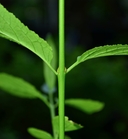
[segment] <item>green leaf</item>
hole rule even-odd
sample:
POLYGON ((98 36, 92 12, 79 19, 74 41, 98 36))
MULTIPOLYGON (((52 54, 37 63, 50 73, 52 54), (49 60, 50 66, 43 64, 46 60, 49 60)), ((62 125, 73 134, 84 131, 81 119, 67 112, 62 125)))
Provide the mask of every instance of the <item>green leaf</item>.
POLYGON ((17 43, 27 48, 37 55, 43 60, 44 60, 51 69, 56 73, 54 69, 51 67, 50 63, 53 57, 53 54, 52 49, 46 41, 41 38, 34 32, 28 29, 28 27, 23 24, 20 20, 16 18, 13 14, 9 12, 0 4, 0 36, 4 38, 8 39, 17 43))
POLYGON ((82 55, 78 57, 76 62, 67 69, 67 73, 68 72, 76 66, 82 62, 83 62, 90 59, 95 58, 107 56, 122 55, 128 55, 128 45, 116 44, 118 45, 108 45, 96 47, 89 50, 88 50, 82 54, 82 55))
MULTIPOLYGON (((77 130, 83 128, 83 126, 74 122, 70 120, 69 119, 66 115, 65 117, 65 131, 70 131, 77 130)), ((53 125, 54 129, 56 132, 57 133, 59 134, 59 116, 56 116, 54 117, 52 123, 53 121, 53 125)))
POLYGON ((36 128, 31 127, 29 128, 28 129, 29 134, 30 134, 34 137, 38 139, 53 139, 53 137, 51 136, 52 135, 47 132, 36 128))
POLYGON ((38 98, 45 102, 48 106, 47 102, 48 103, 46 98, 37 90, 36 89, 34 86, 20 78, 16 77, 13 76, 8 74, 2 73, 0 73, 0 88, 12 95, 19 97, 26 98, 30 98, 30 99, 34 98, 38 98))
MULTIPOLYGON (((49 89, 50 89, 49 92, 53 92, 55 88, 56 79, 56 75, 52 72, 50 68, 44 63, 44 73, 45 81, 49 89)), ((51 35, 47 35, 46 39, 47 41, 50 45, 51 47, 52 45, 53 53, 54 56, 51 62, 52 67, 55 69, 57 68, 57 55, 55 47, 55 44, 53 40, 51 35)))
POLYGON ((101 102, 88 99, 67 99, 66 101, 65 99, 65 104, 78 109, 86 113, 91 114, 99 111, 103 109, 104 105, 105 104, 101 102))

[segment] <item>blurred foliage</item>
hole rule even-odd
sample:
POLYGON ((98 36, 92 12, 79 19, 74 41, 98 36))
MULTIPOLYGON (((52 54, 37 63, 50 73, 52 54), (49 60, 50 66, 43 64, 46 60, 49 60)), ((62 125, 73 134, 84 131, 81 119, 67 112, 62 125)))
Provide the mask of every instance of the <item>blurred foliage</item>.
MULTIPOLYGON (((127 91, 128 75, 128 63, 127 56, 117 56, 115 57, 110 57, 94 59, 81 64, 70 72, 67 76, 66 81, 66 98, 87 98, 101 101, 105 103, 105 107, 103 111, 90 115, 85 114, 72 108, 66 106, 66 116, 75 121, 84 125, 84 128, 78 131, 67 133, 74 139, 82 138, 95 139, 128 139, 128 95, 127 91)), ((76 61, 76 57, 83 53, 87 49, 100 45, 121 43, 124 44, 128 44, 128 4, 127 0, 94 0, 96 1, 79 0, 79 4, 77 0, 67 0, 66 3, 66 67, 69 67, 72 63, 76 61)), ((11 96, 0 90, 0 138, 5 139, 33 139, 27 132, 27 128, 31 126, 51 132, 51 125, 49 112, 45 106, 38 100, 21 99, 13 96, 11 96)), ((37 89, 41 90, 41 86, 44 82, 42 62, 39 58, 27 50, 12 42, 0 38, 0 72, 5 72, 21 77, 26 80, 35 85, 37 89)), ((12 12, 23 22, 42 37, 44 38, 49 31, 53 34, 57 44, 58 44, 57 35, 58 31, 57 28, 53 28, 49 22, 49 11, 51 9, 47 9, 50 0, 28 0, 24 1, 18 0, 1 0, 1 2, 8 10, 12 12)), ((57 5, 58 0, 55 0, 55 5, 57 5)), ((54 18, 55 14, 50 17, 54 18)), ((56 13, 57 9, 55 9, 56 13)))

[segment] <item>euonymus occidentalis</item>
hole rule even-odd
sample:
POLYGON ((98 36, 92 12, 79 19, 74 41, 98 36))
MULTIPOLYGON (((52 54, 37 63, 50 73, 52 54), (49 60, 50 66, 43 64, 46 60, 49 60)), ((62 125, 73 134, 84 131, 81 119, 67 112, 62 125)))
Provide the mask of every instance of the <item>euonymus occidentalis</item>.
POLYGON ((32 127, 28 128, 29 133, 36 138, 45 139, 58 139, 70 138, 65 135, 65 132, 70 131, 77 130, 83 127, 83 126, 72 121, 65 115, 64 104, 68 105, 76 108, 89 114, 100 111, 104 107, 104 103, 88 99, 65 99, 65 76, 75 67, 81 63, 87 60, 99 57, 118 55, 128 55, 128 45, 120 45, 122 44, 101 46, 88 50, 76 59, 76 62, 69 67, 65 68, 65 56, 64 21, 64 0, 59 0, 59 64, 57 64, 57 56, 54 43, 51 36, 48 35, 46 41, 38 36, 37 34, 32 31, 17 19, 13 14, 9 12, 0 4, 0 36, 11 41, 15 42, 28 49, 34 53, 41 58, 44 62, 44 67, 45 85, 48 95, 47 94, 48 99, 39 91, 32 85, 24 80, 5 73, 0 73, 0 88, 7 92, 11 94, 19 97, 32 99, 37 98, 43 101, 50 110, 53 133, 52 135, 49 133, 43 130, 32 127), (53 94, 55 90, 55 83, 57 79, 58 81, 59 102, 54 103, 54 96, 53 94), (55 110, 59 105, 59 115, 56 115, 55 110))

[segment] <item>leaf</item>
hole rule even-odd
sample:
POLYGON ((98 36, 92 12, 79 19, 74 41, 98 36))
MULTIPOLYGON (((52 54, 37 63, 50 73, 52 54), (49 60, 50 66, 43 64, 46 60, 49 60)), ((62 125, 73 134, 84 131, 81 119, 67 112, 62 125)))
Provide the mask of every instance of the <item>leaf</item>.
POLYGON ((118 45, 108 45, 96 47, 89 50, 88 50, 82 54, 82 55, 78 57, 76 62, 67 69, 67 73, 68 72, 76 66, 82 62, 83 62, 90 59, 95 58, 107 56, 122 55, 128 55, 128 45, 116 44, 118 45))
MULTIPOLYGON (((65 131, 70 131, 77 130, 83 128, 83 126, 74 122, 70 120, 69 119, 66 115, 65 117, 65 131)), ((59 116, 56 116, 54 117, 52 123, 53 121, 53 126, 57 134, 58 133, 59 135, 59 116)))
MULTIPOLYGON (((50 68, 44 63, 44 73, 45 81, 49 89, 49 92, 54 92, 55 88, 56 79, 56 75, 52 72, 50 68)), ((55 69, 57 68, 57 55, 56 57, 57 54, 56 53, 55 44, 53 40, 51 35, 47 35, 46 41, 47 39, 47 41, 50 45, 51 47, 52 45, 53 53, 54 56, 51 62, 52 67, 55 69)))
POLYGON ((16 18, 13 14, 9 12, 0 4, 0 36, 4 38, 8 39, 17 43, 27 48, 37 55, 38 56, 43 60, 44 60, 47 65, 56 73, 54 69, 51 67, 50 63, 53 57, 53 54, 52 49, 46 41, 41 38, 34 32, 28 29, 28 27, 23 24, 20 20, 16 18))
POLYGON ((104 105, 105 104, 101 102, 88 99, 67 99, 66 101, 65 99, 65 104, 80 110, 89 114, 91 114, 99 111, 103 109, 104 105))
POLYGON ((30 98, 30 99, 34 98, 38 98, 45 102, 47 105, 47 100, 39 91, 38 92, 34 86, 20 78, 16 77, 13 76, 8 74, 2 73, 0 73, 0 88, 12 95, 24 98, 30 98))
POLYGON ((29 134, 30 134, 34 137, 38 139, 53 139, 53 137, 51 136, 52 135, 47 132, 36 128, 31 127, 29 128, 28 129, 29 134))

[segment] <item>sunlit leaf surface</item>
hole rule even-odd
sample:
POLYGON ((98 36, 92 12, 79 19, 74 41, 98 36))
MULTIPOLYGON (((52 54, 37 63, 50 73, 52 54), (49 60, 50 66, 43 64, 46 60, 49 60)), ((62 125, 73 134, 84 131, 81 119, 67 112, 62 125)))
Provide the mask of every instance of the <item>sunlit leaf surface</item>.
POLYGON ((104 105, 104 103, 98 101, 87 99, 67 99, 65 102, 65 104, 80 110, 86 113, 91 114, 99 111, 103 109, 104 105))
POLYGON ((29 134, 30 134, 34 137, 38 139, 53 139, 53 137, 51 136, 52 135, 47 132, 36 128, 31 127, 29 128, 28 129, 29 134))
POLYGON ((68 72, 82 62, 83 62, 90 59, 101 57, 107 56, 122 55, 128 55, 128 45, 116 44, 118 45, 108 45, 96 47, 89 50, 88 50, 82 54, 83 55, 77 57, 77 61, 67 69, 67 73, 68 72))
POLYGON ((12 95, 19 97, 26 98, 38 98, 45 102, 46 103, 47 103, 47 99, 37 90, 36 89, 33 85, 20 78, 16 77, 13 76, 5 73, 0 73, 0 89, 1 89, 12 95))
POLYGON ((9 12, 0 4, 0 36, 15 42, 22 45, 23 46, 27 48, 37 55, 49 65, 52 59, 53 55, 52 49, 48 44, 48 43, 41 38, 34 32, 28 29, 28 27, 24 25, 24 24, 20 22, 20 20, 16 18, 13 14, 9 12))

